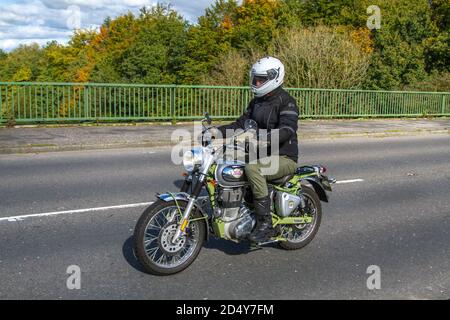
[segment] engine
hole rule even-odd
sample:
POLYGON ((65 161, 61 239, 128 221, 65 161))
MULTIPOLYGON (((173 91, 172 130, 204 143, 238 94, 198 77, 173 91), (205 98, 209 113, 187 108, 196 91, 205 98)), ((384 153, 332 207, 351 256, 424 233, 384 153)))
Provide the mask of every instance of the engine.
POLYGON ((223 188, 219 187, 216 196, 218 206, 216 207, 215 214, 216 218, 220 218, 224 223, 224 231, 227 238, 231 240, 241 240, 246 238, 251 232, 256 222, 251 210, 248 208, 243 200, 244 198, 245 187, 227 188, 223 188))

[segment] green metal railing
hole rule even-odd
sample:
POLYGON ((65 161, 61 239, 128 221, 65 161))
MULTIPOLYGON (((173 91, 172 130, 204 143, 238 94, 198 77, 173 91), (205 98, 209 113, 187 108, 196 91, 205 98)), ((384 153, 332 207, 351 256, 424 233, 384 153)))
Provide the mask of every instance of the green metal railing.
MULTIPOLYGON (((136 120, 163 120, 200 119, 206 111, 213 117, 225 119, 240 116, 253 96, 247 87, 183 86, 165 85, 113 84, 73 83, 48 83, 0 82, 0 122, 11 121, 17 123, 103 121, 136 120)), ((346 90, 318 89, 300 89, 288 88, 287 90, 296 98, 302 118, 310 118, 377 117, 434 116, 450 115, 450 104, 449 93, 346 90)))

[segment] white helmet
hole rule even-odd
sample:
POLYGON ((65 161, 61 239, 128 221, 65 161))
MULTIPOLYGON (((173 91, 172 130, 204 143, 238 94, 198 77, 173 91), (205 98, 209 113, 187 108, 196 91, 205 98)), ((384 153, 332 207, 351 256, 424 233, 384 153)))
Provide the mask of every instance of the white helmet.
POLYGON ((285 71, 284 66, 281 61, 273 57, 267 56, 257 61, 252 67, 250 73, 250 85, 252 90, 256 97, 261 97, 269 93, 277 88, 282 85, 284 78, 285 71), (263 83, 257 84, 258 81, 263 83))

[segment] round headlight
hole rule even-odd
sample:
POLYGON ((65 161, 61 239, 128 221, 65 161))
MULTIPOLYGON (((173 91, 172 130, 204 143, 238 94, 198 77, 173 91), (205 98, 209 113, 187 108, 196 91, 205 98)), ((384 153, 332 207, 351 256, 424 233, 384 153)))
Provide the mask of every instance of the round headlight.
POLYGON ((183 157, 183 164, 186 170, 186 171, 191 172, 196 168, 194 167, 200 166, 202 165, 203 155, 202 149, 200 148, 194 148, 191 150, 186 152, 183 157))

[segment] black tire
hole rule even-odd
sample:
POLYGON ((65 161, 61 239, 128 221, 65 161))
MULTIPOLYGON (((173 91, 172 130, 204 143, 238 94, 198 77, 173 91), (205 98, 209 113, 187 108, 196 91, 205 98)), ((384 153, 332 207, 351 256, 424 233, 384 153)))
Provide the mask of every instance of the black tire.
POLYGON ((313 221, 314 225, 312 230, 310 232, 305 238, 300 241, 296 242, 288 240, 279 242, 279 245, 283 248, 287 250, 295 250, 303 248, 311 242, 315 236, 319 229, 322 217, 322 209, 320 200, 315 191, 311 188, 306 186, 302 186, 302 191, 308 206, 308 203, 313 204, 316 210, 314 217, 315 220, 313 221))
MULTIPOLYGON (((192 264, 197 257, 204 243, 206 233, 205 220, 198 220, 190 223, 189 228, 194 228, 198 234, 196 237, 197 241, 192 251, 183 263, 173 268, 160 266, 150 259, 146 251, 146 247, 144 243, 147 227, 154 216, 163 210, 172 207, 176 207, 175 201, 166 202, 161 200, 158 200, 147 208, 143 213, 137 223, 134 232, 134 252, 137 259, 148 273, 162 276, 175 274, 185 269, 192 264)), ((178 204, 182 212, 183 212, 188 202, 177 200, 178 204)), ((161 244, 160 235, 161 237, 162 229, 156 242, 159 247, 156 251, 159 250, 163 251, 161 244)), ((200 217, 198 210, 194 217, 200 217)), ((189 236, 185 238, 188 239, 189 236)))

